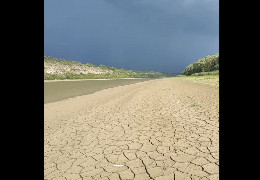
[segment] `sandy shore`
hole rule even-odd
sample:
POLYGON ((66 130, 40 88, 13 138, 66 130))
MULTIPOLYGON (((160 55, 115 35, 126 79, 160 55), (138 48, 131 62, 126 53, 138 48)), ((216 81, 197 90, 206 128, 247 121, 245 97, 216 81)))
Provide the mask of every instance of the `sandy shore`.
POLYGON ((210 85, 174 78, 167 78, 147 81, 103 90, 87 95, 51 103, 44 104, 44 179, 87 179, 115 180, 124 179, 146 180, 150 179, 161 180, 212 180, 219 179, 219 90, 210 85))
POLYGON ((60 81, 54 82, 48 83, 50 82, 44 82, 44 103, 48 103, 76 97, 78 96, 90 94, 103 89, 114 88, 112 87, 122 86, 135 83, 140 82, 151 80, 152 79, 145 78, 147 79, 119 79, 103 80, 105 81, 99 80, 95 80, 69 81, 60 81))

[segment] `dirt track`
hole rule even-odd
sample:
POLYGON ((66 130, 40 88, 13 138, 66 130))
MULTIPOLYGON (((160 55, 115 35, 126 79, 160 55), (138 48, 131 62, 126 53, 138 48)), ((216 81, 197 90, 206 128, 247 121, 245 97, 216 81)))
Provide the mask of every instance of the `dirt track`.
POLYGON ((154 80, 123 86, 102 90, 95 93, 44 105, 44 132, 45 136, 44 147, 44 173, 45 179, 73 180, 80 179, 86 180, 91 179, 110 180, 125 179, 144 180, 148 179, 163 180, 181 180, 192 179, 208 180, 219 179, 219 90, 210 85, 172 78, 154 80), (125 165, 121 167, 114 167, 115 164, 125 165))

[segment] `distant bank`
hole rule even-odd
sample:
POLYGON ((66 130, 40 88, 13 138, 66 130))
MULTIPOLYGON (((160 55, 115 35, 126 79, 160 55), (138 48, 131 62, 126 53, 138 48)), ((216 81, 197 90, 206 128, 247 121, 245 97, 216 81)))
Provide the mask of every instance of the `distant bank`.
POLYGON ((77 79, 107 79, 130 78, 155 78, 172 77, 176 74, 150 71, 141 71, 122 69, 123 68, 119 69, 118 68, 101 65, 85 64, 80 63, 80 62, 63 59, 59 59, 45 56, 44 59, 44 80, 54 80, 77 79))

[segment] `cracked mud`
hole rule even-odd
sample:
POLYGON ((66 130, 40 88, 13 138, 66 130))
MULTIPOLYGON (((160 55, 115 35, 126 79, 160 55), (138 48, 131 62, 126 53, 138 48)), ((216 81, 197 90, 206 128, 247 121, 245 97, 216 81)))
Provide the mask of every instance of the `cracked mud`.
POLYGON ((159 79, 102 90, 95 93, 44 105, 44 180, 88 180, 92 179, 105 180, 144 180, 148 179, 161 180, 212 180, 219 179, 219 90, 209 85, 170 78, 168 79, 159 79), (116 168, 115 164, 124 165, 116 168))

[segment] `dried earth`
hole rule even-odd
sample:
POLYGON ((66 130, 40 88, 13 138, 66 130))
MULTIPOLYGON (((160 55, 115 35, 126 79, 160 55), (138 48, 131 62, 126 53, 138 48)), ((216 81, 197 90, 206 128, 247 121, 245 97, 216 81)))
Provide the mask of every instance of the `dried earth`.
POLYGON ((212 85, 175 78, 167 78, 147 81, 134 84, 105 89, 91 94, 56 102, 44 104, 44 179, 53 180, 88 180, 92 179, 105 180, 146 180, 150 179, 159 180, 219 180, 219 90, 212 85), (117 164, 124 166, 119 167, 113 166, 117 164))

